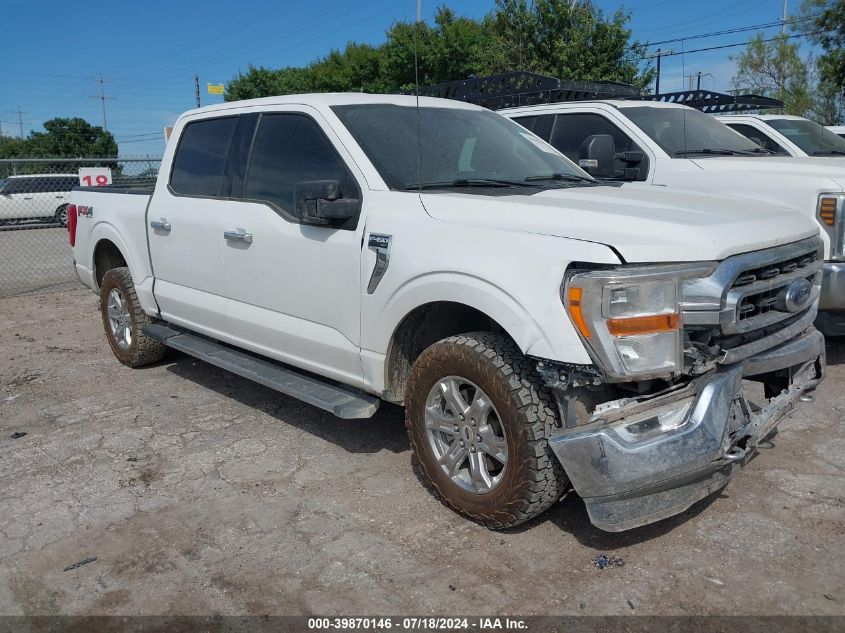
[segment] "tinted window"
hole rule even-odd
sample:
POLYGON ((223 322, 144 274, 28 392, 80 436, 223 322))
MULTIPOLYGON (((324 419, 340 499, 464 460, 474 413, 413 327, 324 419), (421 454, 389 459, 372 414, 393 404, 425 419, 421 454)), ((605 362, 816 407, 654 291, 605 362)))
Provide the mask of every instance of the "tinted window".
POLYGON ((526 116, 512 119, 527 129, 533 132, 534 125, 538 117, 536 116, 526 116))
MULTIPOLYGON (((617 153, 632 151, 642 153, 641 148, 626 134, 616 125, 601 115, 589 113, 556 114, 554 125, 551 132, 550 143, 574 162, 578 162, 581 158, 581 148, 587 138, 593 135, 607 135, 612 136, 617 153)), ((643 159, 638 163, 627 163, 620 158, 616 160, 617 177, 638 180, 643 180, 647 177, 648 169, 648 162, 643 153, 643 159), (637 173, 617 171, 625 169, 636 169, 637 173)))
POLYGON ((622 113, 658 144, 669 156, 682 158, 697 154, 710 155, 728 154, 764 155, 756 144, 731 130, 727 126, 708 115, 688 107, 677 107, 673 108, 644 106, 622 108, 622 113))
POLYGON ((745 137, 755 142, 760 141, 760 146, 775 153, 779 154, 788 155, 787 151, 767 135, 751 125, 732 123, 727 123, 728 127, 736 131, 745 137))
POLYGON ((574 113, 570 114, 558 114, 551 134, 551 144, 576 163, 580 157, 580 149, 585 140, 590 136, 599 134, 610 135, 613 139, 618 152, 639 150, 635 143, 614 124, 604 117, 596 114, 584 113, 574 113))
POLYGON ((520 126, 499 115, 486 110, 438 107, 413 107, 390 104, 336 106, 332 108, 356 140, 391 189, 407 190, 422 187, 432 188, 458 186, 453 183, 472 181, 499 181, 507 186, 527 183, 526 178, 535 179, 558 173, 585 176, 581 171, 557 152, 520 126))
POLYGON ((218 196, 226 195, 226 180, 224 176, 229 148, 238 118, 233 116, 224 118, 204 120, 188 124, 182 133, 174 160, 171 174, 170 185, 176 193, 187 195, 218 196))
POLYGON ((777 130, 807 154, 813 156, 838 155, 845 155, 845 141, 834 133, 815 122, 804 119, 766 119, 765 123, 777 130))
POLYGON ((331 144, 317 124, 307 116, 296 114, 262 115, 254 142, 244 189, 244 198, 264 200, 274 204, 290 214, 294 213, 294 187, 299 182, 319 180, 340 180, 343 197, 357 198, 357 186, 331 144))
POLYGON ((32 193, 34 190, 31 184, 31 178, 16 177, 18 178, 9 178, 3 190, 4 193, 11 194, 32 193))

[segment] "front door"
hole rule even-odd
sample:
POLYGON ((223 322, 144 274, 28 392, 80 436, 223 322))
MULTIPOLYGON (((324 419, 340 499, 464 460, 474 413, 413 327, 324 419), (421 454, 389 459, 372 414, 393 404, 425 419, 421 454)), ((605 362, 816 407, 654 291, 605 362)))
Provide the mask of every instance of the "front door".
POLYGON ((339 180, 343 197, 361 200, 360 187, 330 138, 331 130, 320 126, 318 113, 290 112, 262 113, 257 127, 243 185, 243 201, 226 207, 222 253, 230 331, 236 344, 302 368, 352 384, 362 383, 360 355, 360 267, 363 221, 359 216, 339 226, 314 226, 300 224, 295 210, 294 191, 297 182, 339 180))

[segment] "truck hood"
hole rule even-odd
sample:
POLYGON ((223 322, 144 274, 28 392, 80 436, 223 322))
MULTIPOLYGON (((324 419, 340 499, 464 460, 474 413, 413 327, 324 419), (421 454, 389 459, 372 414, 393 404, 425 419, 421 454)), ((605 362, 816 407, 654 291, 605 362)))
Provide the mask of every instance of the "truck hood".
POLYGON ((803 179, 809 186, 815 184, 824 189, 828 189, 832 186, 841 191, 845 186, 845 161, 838 163, 821 158, 777 157, 768 158, 764 157, 713 157, 692 159, 693 163, 705 171, 754 172, 770 180, 774 173, 779 178, 792 176, 803 179), (815 183, 805 180, 809 177, 814 177, 818 180, 815 183))
POLYGON ((551 189, 528 195, 481 195, 461 192, 424 193, 419 196, 430 217, 455 225, 478 229, 495 229, 556 236, 604 244, 616 250, 628 262, 659 262, 720 260, 735 254, 776 246, 819 234, 819 228, 815 221, 791 210, 772 205, 713 196, 678 189, 632 188, 598 186, 551 189))

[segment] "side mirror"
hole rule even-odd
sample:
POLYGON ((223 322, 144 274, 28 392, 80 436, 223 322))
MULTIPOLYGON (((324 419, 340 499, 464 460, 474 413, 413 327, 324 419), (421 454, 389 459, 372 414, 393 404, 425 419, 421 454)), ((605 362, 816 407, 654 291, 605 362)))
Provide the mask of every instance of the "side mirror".
POLYGON ((749 140, 753 142, 760 147, 764 147, 762 140, 758 137, 754 136, 750 137, 748 137, 749 140))
POLYGON ((616 152, 615 144, 612 136, 604 134, 597 134, 587 137, 580 147, 579 152, 579 165, 588 173, 596 178, 614 178, 616 170, 615 168, 616 152))
POLYGON ((302 224, 324 226, 335 224, 340 224, 356 215, 359 207, 359 200, 343 198, 342 188, 339 181, 331 180, 302 181, 295 185, 294 192, 296 214, 302 224))

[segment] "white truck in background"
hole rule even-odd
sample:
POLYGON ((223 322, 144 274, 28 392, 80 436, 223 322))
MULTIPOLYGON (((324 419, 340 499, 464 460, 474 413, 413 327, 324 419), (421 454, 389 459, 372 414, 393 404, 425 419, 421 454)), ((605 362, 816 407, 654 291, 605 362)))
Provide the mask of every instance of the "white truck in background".
POLYGON ((720 115, 715 118, 774 154, 801 158, 814 157, 830 158, 841 161, 845 166, 845 139, 820 124, 800 116, 780 114, 759 114, 741 113, 743 114, 720 115))
POLYGON ((633 183, 624 185, 627 190, 638 184, 724 195, 791 207, 817 222, 824 244, 824 264, 818 328, 831 337, 845 335, 845 162, 823 158, 792 158, 776 155, 732 130, 711 116, 681 104, 632 100, 585 100, 503 109, 500 113, 520 123, 598 178, 633 183))
POLYGON ((184 113, 177 122, 154 189, 78 188, 71 197, 69 233, 78 277, 98 295, 106 338, 116 358, 131 368, 159 361, 170 346, 345 418, 369 418, 384 400, 404 405, 412 453, 432 491, 450 508, 490 528, 506 528, 536 517, 572 487, 584 498, 592 523, 605 530, 625 530, 676 514, 724 486, 804 394, 813 390, 824 374, 824 338, 812 325, 816 317, 824 245, 812 219, 769 202, 739 201, 690 192, 598 182, 524 128, 483 108, 446 100, 382 95, 328 94, 286 96, 222 104, 184 113), (764 401, 750 406, 744 380, 764 384, 764 401))

